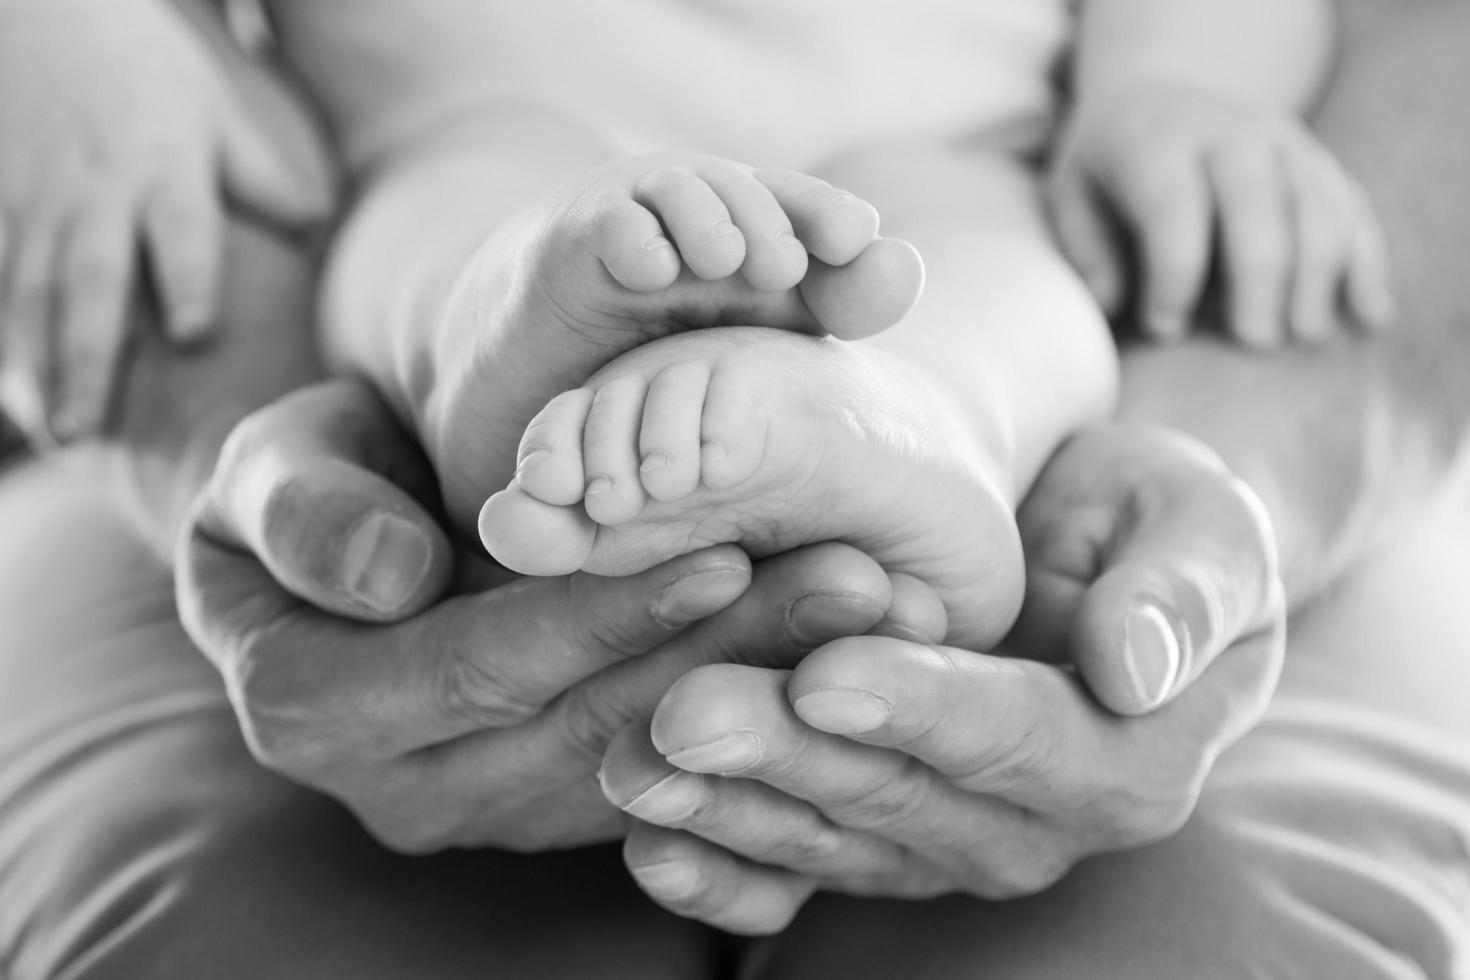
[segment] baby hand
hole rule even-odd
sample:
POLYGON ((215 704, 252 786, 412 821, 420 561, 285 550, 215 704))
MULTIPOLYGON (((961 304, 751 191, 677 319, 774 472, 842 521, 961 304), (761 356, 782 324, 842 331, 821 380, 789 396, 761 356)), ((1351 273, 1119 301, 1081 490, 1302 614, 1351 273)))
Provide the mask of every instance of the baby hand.
POLYGON ((1290 337, 1303 341, 1320 341, 1349 319, 1370 330, 1387 327, 1394 314, 1382 231, 1361 189, 1302 124, 1276 110, 1235 100, 1213 91, 1148 81, 1080 102, 1056 152, 1049 181, 1056 228, 1063 247, 1108 313, 1117 313, 1126 289, 1118 226, 1130 241, 1141 284, 1137 291, 1139 319, 1145 332, 1158 339, 1176 339, 1184 335, 1215 265, 1223 274, 1228 331, 1251 346, 1277 346, 1290 337))
POLYGON ((125 318, 142 245, 168 337, 185 342, 207 335, 215 318, 223 218, 220 185, 242 204, 274 219, 296 223, 321 217, 328 204, 308 182, 299 180, 233 102, 230 90, 195 31, 164 0, 10 0, 0 4, 0 146, 0 351, 6 406, 33 435, 66 438, 95 432, 104 427, 126 344, 125 318))

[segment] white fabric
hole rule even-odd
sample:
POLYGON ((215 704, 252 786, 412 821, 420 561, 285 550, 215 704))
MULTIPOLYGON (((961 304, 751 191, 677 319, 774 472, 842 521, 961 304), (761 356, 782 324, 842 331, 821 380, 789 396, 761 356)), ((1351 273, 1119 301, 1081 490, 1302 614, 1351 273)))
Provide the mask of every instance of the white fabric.
MULTIPOLYGON (((1009 147, 1019 130, 1033 142, 1046 134, 1054 104, 1053 77, 1072 30, 1070 0, 506 0, 414 0, 415 16, 425 32, 434 31, 440 106, 503 98, 549 102, 596 125, 614 148, 626 154, 683 149, 720 154, 755 164, 808 169, 844 147, 913 133, 961 138, 1001 134, 1009 147)), ((348 15, 336 2, 316 4, 329 45, 350 46, 357 55, 374 48, 386 71, 417 43, 414 37, 375 38, 370 25, 382 0, 365 0, 348 15)), ((408 104, 389 126, 398 134, 422 120, 403 118, 430 110, 408 104)), ((376 142, 389 135, 380 130, 366 140, 376 142)))

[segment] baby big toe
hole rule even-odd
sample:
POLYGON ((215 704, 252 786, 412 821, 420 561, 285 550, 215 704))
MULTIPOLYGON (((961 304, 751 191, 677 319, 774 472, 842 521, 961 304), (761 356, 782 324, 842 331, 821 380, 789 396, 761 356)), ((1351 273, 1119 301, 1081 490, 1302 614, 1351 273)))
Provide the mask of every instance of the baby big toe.
POLYGON ((596 525, 577 506, 554 506, 536 499, 513 484, 487 500, 479 515, 478 528, 482 543, 493 558, 507 568, 525 575, 548 576, 569 574, 583 567, 591 554, 596 535, 596 525))
POLYGON ((898 323, 917 303, 924 285, 924 266, 917 250, 904 240, 884 238, 874 241, 852 262, 839 266, 814 263, 799 288, 803 298, 822 327, 838 338, 852 340, 870 336, 898 323))
POLYGON ((552 400, 535 416, 523 434, 518 452, 516 483, 528 494, 548 504, 571 505, 582 500, 586 483, 582 451, 583 433, 594 395, 590 389, 584 388, 562 393, 552 400))

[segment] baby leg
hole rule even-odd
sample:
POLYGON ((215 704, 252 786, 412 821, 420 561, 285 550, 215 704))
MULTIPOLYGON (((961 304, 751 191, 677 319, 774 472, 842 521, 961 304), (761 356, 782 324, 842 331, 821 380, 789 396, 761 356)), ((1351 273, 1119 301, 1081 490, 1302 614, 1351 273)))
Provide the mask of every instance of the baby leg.
POLYGON ((1011 511, 1045 458, 1070 430, 1107 412, 1117 369, 1104 322, 1048 238, 1028 175, 1006 162, 938 154, 875 158, 859 176, 881 190, 880 178, 896 178, 890 197, 936 253, 944 276, 930 276, 929 299, 895 328, 855 349, 795 343, 752 330, 665 341, 612 363, 587 384, 552 401, 524 433, 516 482, 489 502, 481 515, 481 536, 497 559, 527 574, 556 574, 582 567, 601 574, 626 574, 711 541, 736 541, 759 555, 826 538, 847 539, 889 567, 925 578, 947 603, 954 643, 987 645, 1005 633, 1019 604, 1022 572, 1011 511), (905 161, 915 163, 913 181, 896 180, 905 161))
POLYGON ((504 485, 511 475, 516 443, 529 419, 557 392, 578 384, 616 355, 652 339, 693 327, 741 323, 854 336, 878 331, 901 318, 917 299, 924 273, 914 249, 900 241, 876 238, 879 217, 872 206, 818 179, 791 171, 757 170, 714 157, 671 154, 618 161, 598 169, 562 197, 504 224, 473 256, 453 295, 446 345, 465 353, 439 378, 428 409, 429 451, 438 466, 452 514, 467 518, 482 501, 488 488, 504 485))

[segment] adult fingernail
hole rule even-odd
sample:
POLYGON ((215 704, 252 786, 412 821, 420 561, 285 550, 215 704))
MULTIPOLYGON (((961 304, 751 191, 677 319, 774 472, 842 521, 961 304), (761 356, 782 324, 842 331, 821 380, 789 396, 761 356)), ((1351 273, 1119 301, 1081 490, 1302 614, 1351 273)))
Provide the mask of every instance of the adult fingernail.
POLYGON ((391 613, 400 609, 414 594, 422 582, 432 558, 432 546, 426 534, 413 523, 389 511, 375 509, 359 519, 348 533, 340 561, 341 580, 345 589, 362 604, 380 613, 391 613))
POLYGON ((759 762, 764 753, 764 742, 755 732, 741 731, 711 741, 684 748, 665 756, 669 763, 685 771, 725 775, 733 774, 747 769, 759 762))
POLYGON ((805 694, 795 700, 793 706, 799 716, 815 728, 837 735, 856 735, 874 731, 886 723, 893 711, 893 703, 870 692, 852 689, 826 689, 805 694))
POLYGON ((658 623, 670 628, 681 628, 723 609, 743 592, 751 579, 748 567, 733 565, 721 565, 684 575, 663 586, 655 597, 652 614, 658 623))
POLYGON ((799 642, 817 645, 842 636, 853 635, 865 632, 882 619, 885 611, 874 597, 858 593, 813 593, 796 600, 788 608, 786 619, 790 636, 799 642))
POLYGON ((656 898, 672 901, 684 898, 692 894, 698 886, 699 874, 696 866, 684 861, 667 861, 630 869, 631 873, 645 891, 656 898))
POLYGON ((1139 705, 1146 710, 1158 706, 1172 690, 1180 672, 1182 657, 1178 641, 1166 615, 1156 606, 1147 603, 1134 606, 1124 620, 1124 663, 1139 705))
POLYGON ((672 824, 689 817, 697 810, 703 798, 703 778, 698 773, 676 772, 665 777, 622 806, 624 811, 647 822, 659 825, 672 824))

